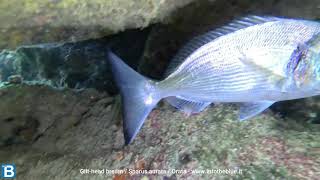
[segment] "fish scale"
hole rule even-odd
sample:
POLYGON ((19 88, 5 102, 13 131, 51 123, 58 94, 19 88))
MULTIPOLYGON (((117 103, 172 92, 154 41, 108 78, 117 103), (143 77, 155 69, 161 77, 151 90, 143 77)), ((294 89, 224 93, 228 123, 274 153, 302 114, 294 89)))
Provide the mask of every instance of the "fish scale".
POLYGON ((272 17, 249 16, 234 21, 222 27, 204 34, 193 39, 182 48, 173 59, 166 73, 167 77, 163 80, 156 82, 142 76, 129 67, 118 57, 110 51, 107 53, 114 77, 122 97, 123 107, 124 131, 125 143, 129 144, 138 133, 148 115, 160 100, 164 99, 178 109, 188 114, 199 113, 212 103, 237 103, 239 107, 238 119, 242 121, 254 117, 278 101, 302 98, 320 94, 320 23, 314 21, 272 17))

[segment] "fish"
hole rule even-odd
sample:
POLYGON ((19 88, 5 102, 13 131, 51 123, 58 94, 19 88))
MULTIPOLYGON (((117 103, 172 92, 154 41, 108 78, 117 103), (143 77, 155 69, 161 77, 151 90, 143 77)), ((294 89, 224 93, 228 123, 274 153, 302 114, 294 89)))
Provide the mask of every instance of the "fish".
POLYGON ((115 82, 120 91, 122 102, 124 140, 126 145, 130 144, 137 135, 148 115, 162 98, 173 106, 188 114, 199 113, 212 104, 217 103, 236 103, 239 107, 238 120, 242 121, 255 117, 276 102, 320 95, 320 23, 312 20, 296 19, 281 17, 251 15, 236 19, 225 25, 203 34, 194 38, 181 48, 171 61, 164 79, 160 81, 153 80, 138 73, 122 61, 120 57, 109 50, 107 55, 115 82))

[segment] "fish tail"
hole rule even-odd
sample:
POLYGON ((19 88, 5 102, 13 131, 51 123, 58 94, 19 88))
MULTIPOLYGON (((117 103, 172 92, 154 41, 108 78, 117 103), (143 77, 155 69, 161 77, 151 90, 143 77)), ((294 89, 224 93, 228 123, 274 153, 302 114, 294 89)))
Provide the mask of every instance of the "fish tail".
POLYGON ((151 111, 156 105, 161 98, 157 98, 156 87, 156 83, 153 81, 141 75, 135 71, 123 62, 119 57, 109 50, 107 54, 111 67, 112 72, 117 86, 120 90, 120 92, 122 99, 123 126, 123 128, 125 143, 127 145, 132 142, 132 141, 139 131, 143 124, 146 118, 151 111))

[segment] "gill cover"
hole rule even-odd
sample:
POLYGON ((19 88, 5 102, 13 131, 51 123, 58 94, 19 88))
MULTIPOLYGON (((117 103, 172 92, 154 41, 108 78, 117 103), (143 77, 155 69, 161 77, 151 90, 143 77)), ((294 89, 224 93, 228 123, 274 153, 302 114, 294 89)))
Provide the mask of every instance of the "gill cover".
POLYGON ((122 102, 123 128, 125 143, 127 145, 132 142, 142 126, 146 118, 151 111, 159 100, 153 96, 155 89, 154 82, 148 79, 141 75, 136 72, 122 61, 119 57, 109 50, 107 54, 111 67, 112 72, 117 86, 120 90, 122 102))

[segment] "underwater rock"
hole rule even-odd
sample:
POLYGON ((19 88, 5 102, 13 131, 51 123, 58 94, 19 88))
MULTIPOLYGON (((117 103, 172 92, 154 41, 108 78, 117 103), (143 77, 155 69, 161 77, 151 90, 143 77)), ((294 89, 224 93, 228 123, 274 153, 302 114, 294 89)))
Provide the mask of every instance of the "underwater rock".
POLYGON ((149 28, 144 30, 134 30, 126 31, 117 35, 107 37, 99 39, 83 41, 72 43, 65 43, 61 44, 57 43, 33 45, 34 46, 24 46, 20 47, 14 51, 3 50, 0 54, 0 82, 4 82, 13 81, 12 77, 21 77, 26 83, 37 84, 44 84, 59 88, 67 87, 76 89, 89 88, 94 88, 98 90, 106 90, 114 93, 116 90, 112 82, 112 79, 106 57, 107 50, 111 45, 115 52, 121 55, 131 67, 136 68, 144 48, 145 42, 149 32, 149 28))
POLYGON ((119 112, 119 105, 115 99, 91 89, 75 92, 69 89, 60 91, 44 86, 14 85, 1 90, 0 112, 0 120, 3 125, 0 128, 2 146, 0 150, 0 162, 15 162, 21 179, 47 178, 66 179, 74 179, 91 178, 96 179, 128 177, 134 178, 154 178, 160 176, 149 174, 133 174, 134 170, 150 170, 159 169, 170 170, 171 173, 159 175, 162 177, 183 179, 188 178, 224 178, 257 179, 266 178, 270 179, 307 178, 311 179, 316 177, 320 169, 320 153, 319 149, 320 127, 291 119, 283 120, 269 111, 258 116, 249 121, 240 122, 236 121, 236 108, 226 105, 220 105, 210 108, 199 114, 188 117, 163 102, 150 114, 137 138, 128 146, 123 146, 124 142, 119 112), (79 169, 93 169, 122 170, 127 168, 131 169, 131 173, 119 175, 106 174, 102 175, 92 174, 81 174, 79 169), (190 170, 214 170, 221 169, 241 170, 242 174, 221 174, 193 173, 190 170), (184 170, 188 173, 172 173, 172 170, 184 170))
POLYGON ((8 82, 11 84, 21 84, 23 80, 23 78, 19 75, 13 75, 8 77, 8 82))
POLYGON ((45 135, 47 132, 52 131, 52 135, 58 136, 60 132, 64 132, 70 127, 74 126, 82 120, 82 116, 87 112, 92 104, 98 99, 103 97, 108 99, 108 95, 105 93, 99 93, 94 90, 88 90, 85 92, 73 92, 69 90, 58 90, 47 86, 39 85, 25 85, 9 85, 0 89, 0 95, 1 99, 0 106, 0 119, 1 123, 0 132, 0 146, 15 144, 29 144, 35 141, 40 137, 45 135))
POLYGON ((22 45, 29 45, 41 43, 64 42, 71 42, 96 38, 100 38, 123 30, 137 28, 143 28, 153 23, 164 21, 164 19, 177 9, 186 5, 194 0, 177 0, 173 1, 163 0, 141 0, 137 1, 117 0, 98 0, 86 1, 62 0, 50 0, 46 1, 40 0, 11 0, 0 2, 0 49, 8 48, 12 49, 22 45))

